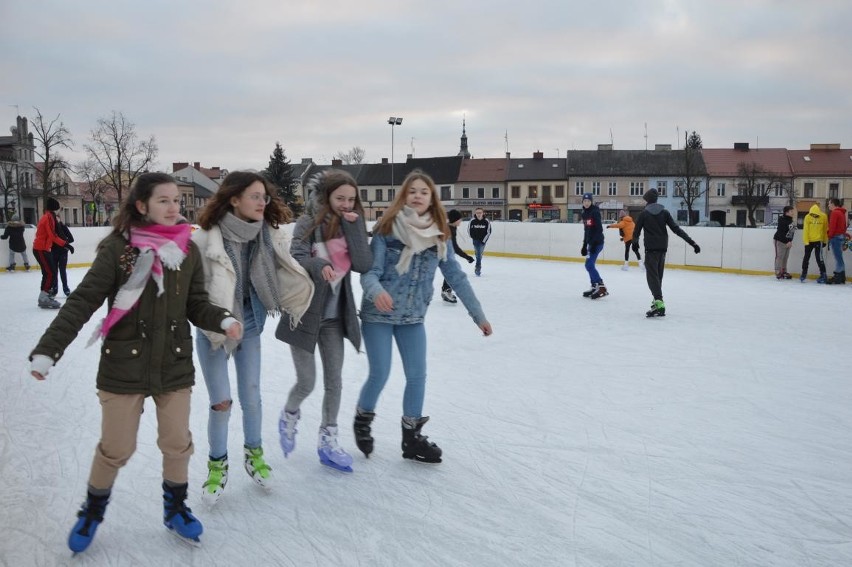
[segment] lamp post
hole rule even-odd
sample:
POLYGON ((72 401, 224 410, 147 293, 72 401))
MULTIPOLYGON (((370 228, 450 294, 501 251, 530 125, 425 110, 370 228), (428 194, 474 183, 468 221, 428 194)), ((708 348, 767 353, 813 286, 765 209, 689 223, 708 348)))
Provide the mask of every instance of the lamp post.
POLYGON ((402 124, 403 118, 401 117, 395 117, 391 116, 388 120, 388 124, 390 124, 392 133, 391 164, 391 189, 394 189, 394 179, 393 175, 394 161, 394 126, 402 124))

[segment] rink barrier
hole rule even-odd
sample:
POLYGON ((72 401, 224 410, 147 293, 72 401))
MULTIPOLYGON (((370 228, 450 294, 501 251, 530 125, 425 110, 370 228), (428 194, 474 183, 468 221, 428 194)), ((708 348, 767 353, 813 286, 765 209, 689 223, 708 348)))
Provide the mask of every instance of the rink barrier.
MULTIPOLYGON (((670 232, 666 268, 760 276, 774 275, 774 230, 736 227, 682 227, 702 249, 698 255, 679 237, 670 232)), ((581 263, 586 260, 579 254, 583 237, 583 226, 578 223, 541 223, 493 222, 491 236, 486 246, 485 256, 581 263)), ((94 259, 97 245, 112 229, 108 227, 71 227, 74 238, 75 253, 69 256, 69 268, 89 267, 94 259)), ((598 259, 599 264, 622 265, 624 248, 616 229, 604 229, 605 247, 598 259)), ((790 273, 798 277, 803 256, 801 232, 797 232, 788 262, 790 273)), ((474 254, 465 222, 458 229, 458 243, 470 254, 474 254)), ((32 269, 39 269, 31 250, 35 229, 26 229, 25 234, 32 269)), ((8 259, 8 240, 0 240, 0 267, 6 267, 8 259)), ((831 253, 825 254, 828 271, 831 272, 834 262, 831 253)), ((812 258, 811 278, 817 277, 815 264, 812 258)), ((630 266, 638 265, 631 250, 630 266)), ((284 225, 285 230, 292 231, 293 224, 284 225)), ((24 269, 17 256, 18 270, 24 269)))

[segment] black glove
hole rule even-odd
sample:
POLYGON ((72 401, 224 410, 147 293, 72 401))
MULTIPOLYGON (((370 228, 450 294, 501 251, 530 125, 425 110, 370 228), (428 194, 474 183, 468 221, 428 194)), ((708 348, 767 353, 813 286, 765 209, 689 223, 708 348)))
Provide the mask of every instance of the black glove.
POLYGON ((637 253, 639 252, 639 244, 637 240, 634 240, 632 244, 632 250, 637 253))
POLYGON ((624 241, 623 237, 620 237, 620 241, 624 242, 622 241, 624 241))
POLYGON ((697 254, 700 253, 700 248, 698 244, 693 244, 693 248, 695 253, 697 254))
POLYGON ((467 259, 468 263, 474 263, 474 261, 475 261, 473 257, 468 257, 467 259))
POLYGON ((587 245, 584 243, 581 248, 581 252, 580 252, 583 257, 587 256, 588 251, 587 249, 587 245))
POLYGON ((74 252, 74 248, 71 244, 67 244, 63 247, 71 253, 73 254, 74 252))

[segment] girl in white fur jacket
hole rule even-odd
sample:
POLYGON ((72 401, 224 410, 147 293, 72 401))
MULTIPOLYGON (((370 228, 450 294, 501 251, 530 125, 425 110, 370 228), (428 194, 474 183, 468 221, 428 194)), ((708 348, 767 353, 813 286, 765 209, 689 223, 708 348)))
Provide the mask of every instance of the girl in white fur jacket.
POLYGON ((264 461, 261 436, 262 408, 260 389, 260 337, 267 315, 289 316, 289 324, 295 328, 310 305, 314 290, 311 278, 289 252, 290 238, 279 225, 290 220, 291 213, 262 176, 252 172, 232 172, 223 181, 221 186, 202 211, 198 220, 201 229, 192 235, 202 254, 206 286, 211 303, 229 309, 244 326, 243 338, 237 342, 220 334, 201 331, 196 334, 197 353, 210 398, 208 429, 209 452, 208 477, 203 486, 203 499, 209 504, 215 503, 222 494, 228 479, 228 425, 232 403, 227 359, 233 355, 236 367, 238 396, 242 412, 244 435, 244 462, 247 473, 260 486, 268 486, 271 468, 264 461))

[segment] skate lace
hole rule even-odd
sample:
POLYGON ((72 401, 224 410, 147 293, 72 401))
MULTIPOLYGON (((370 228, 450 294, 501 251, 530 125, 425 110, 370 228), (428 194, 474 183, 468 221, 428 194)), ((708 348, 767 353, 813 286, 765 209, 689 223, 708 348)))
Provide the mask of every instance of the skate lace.
POLYGON ((345 453, 345 451, 340 447, 337 435, 335 435, 328 433, 322 433, 322 446, 332 453, 339 454, 345 453))
POLYGON ((246 456, 246 460, 249 464, 252 470, 252 475, 259 475, 264 478, 268 477, 268 474, 271 469, 264 460, 262 448, 257 448, 253 449, 248 449, 246 456))
POLYGON ((222 481, 225 475, 226 467, 223 462, 215 461, 208 462, 208 477, 206 481, 203 485, 203 489, 212 486, 217 487, 223 484, 222 481))
POLYGON ((171 499, 167 501, 165 508, 167 512, 165 519, 170 520, 177 515, 180 515, 186 525, 197 520, 191 515, 191 509, 186 504, 184 500, 171 499))

